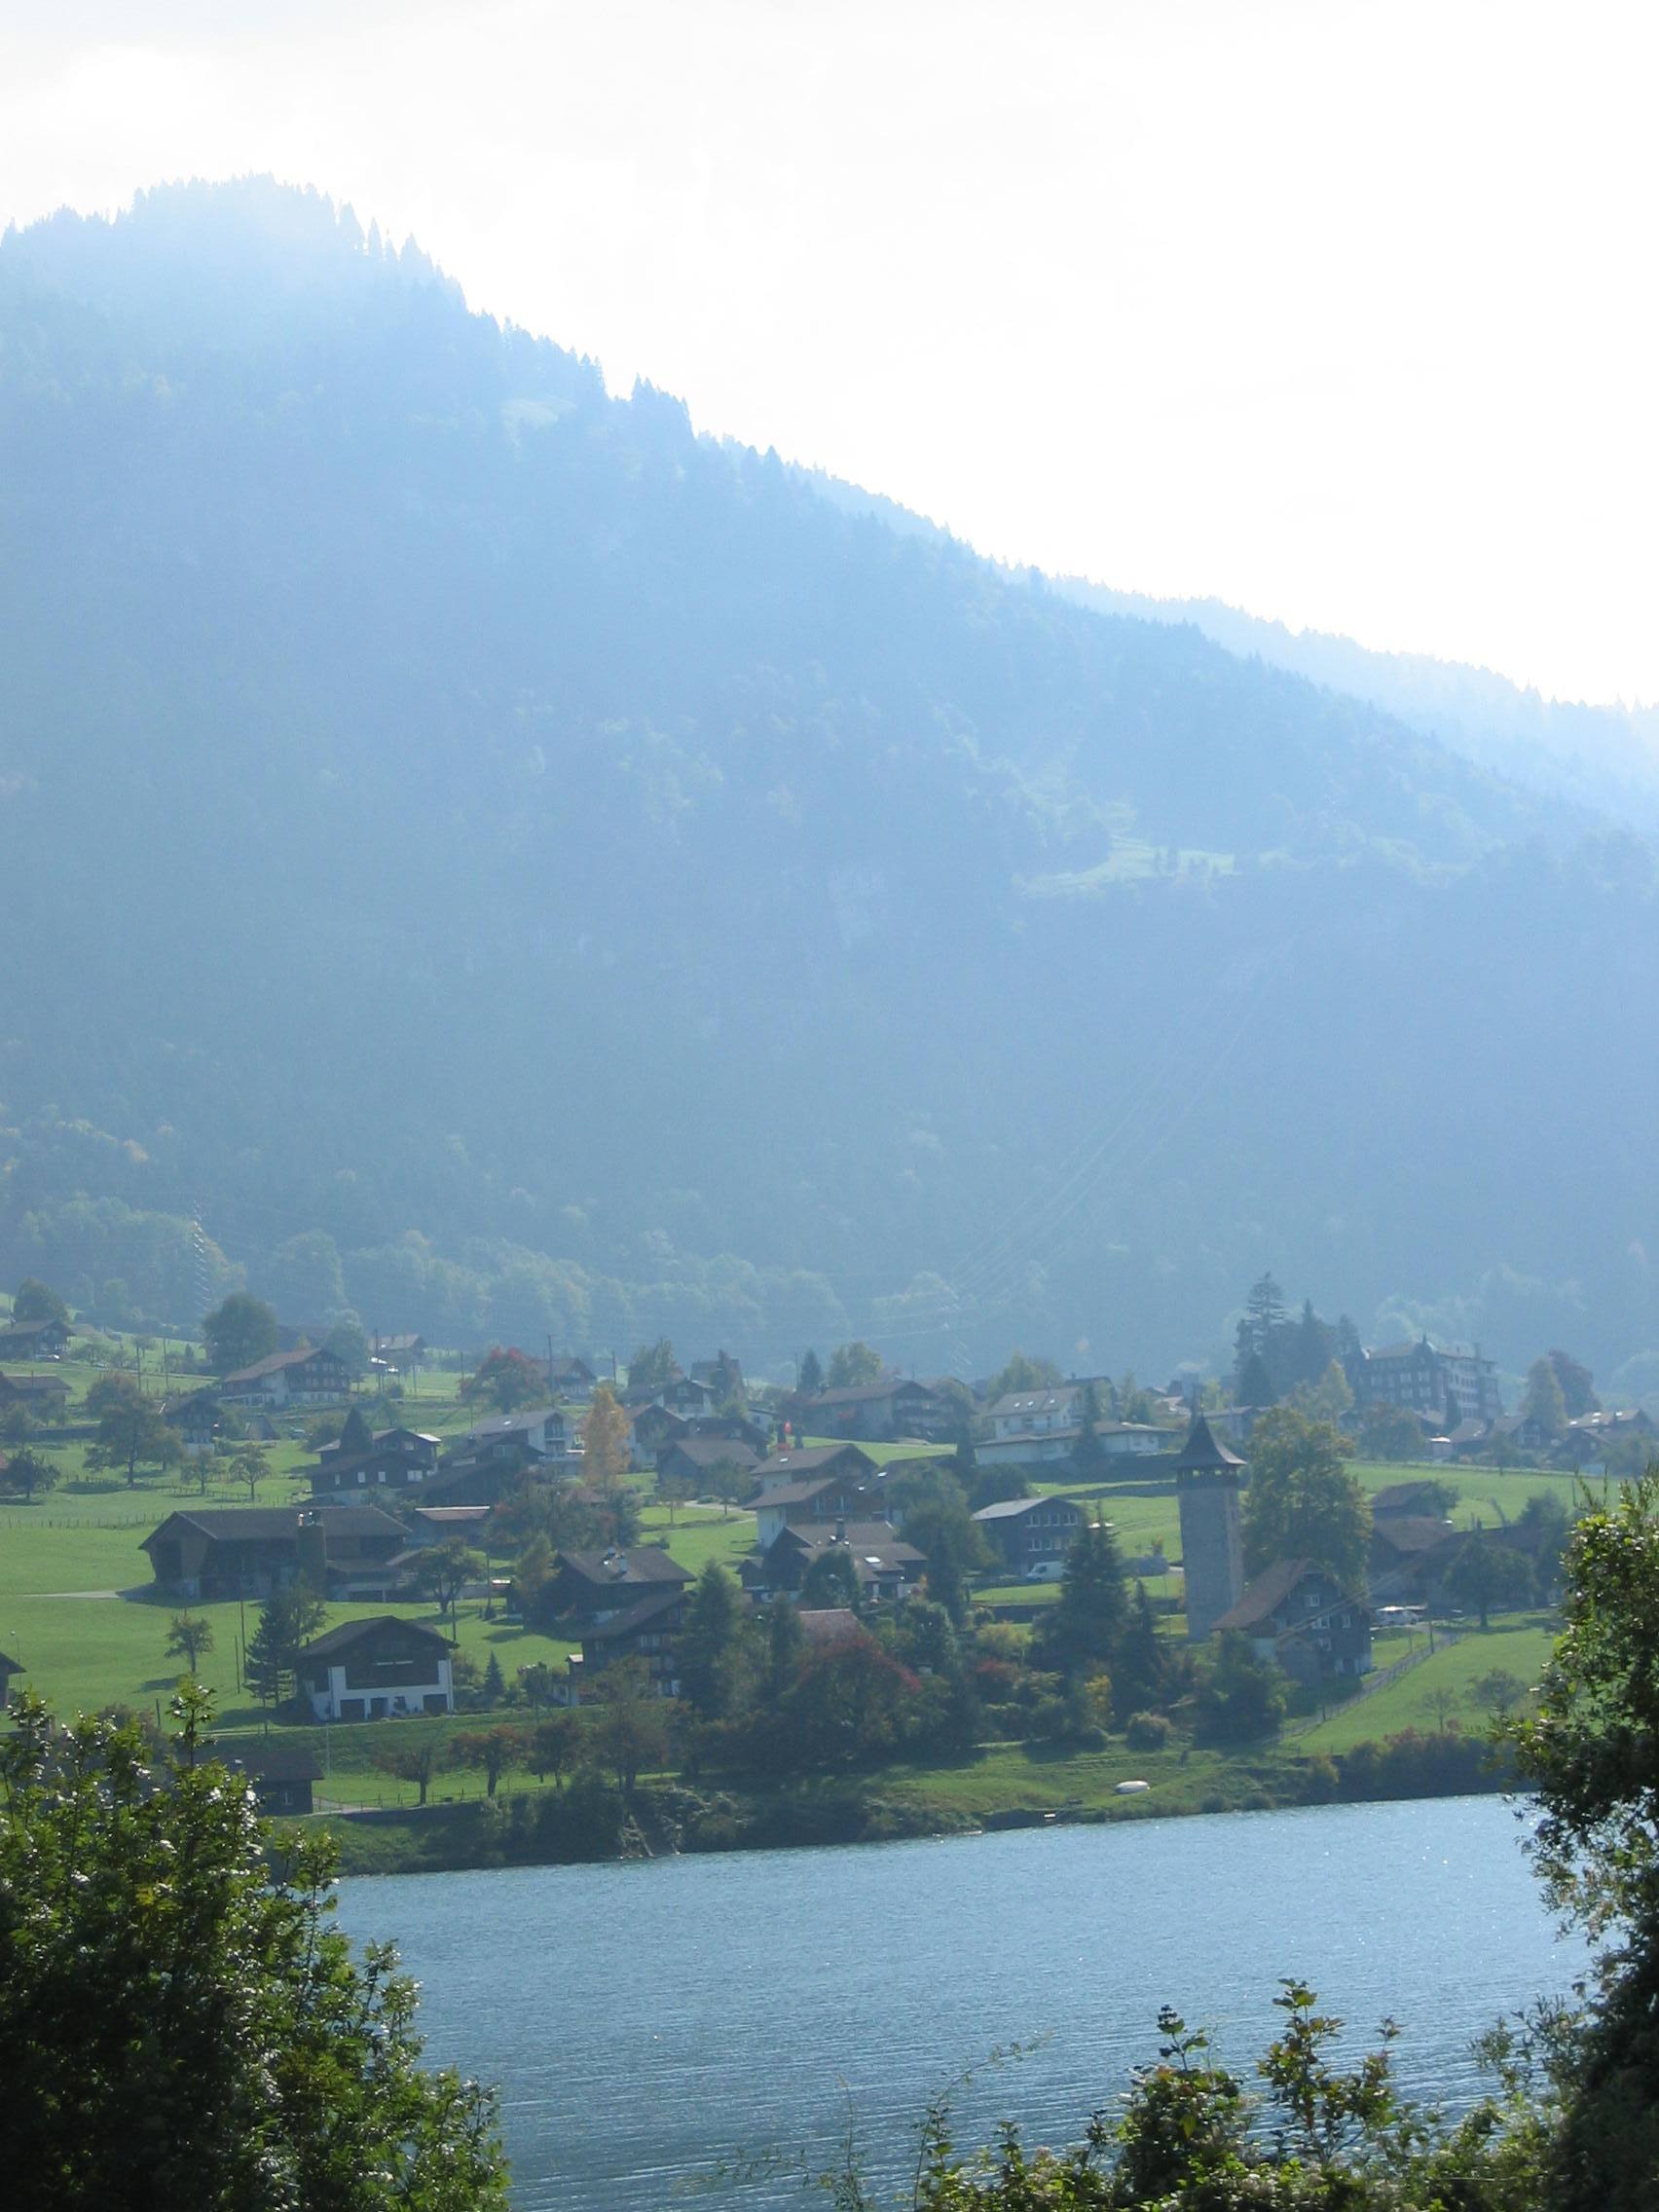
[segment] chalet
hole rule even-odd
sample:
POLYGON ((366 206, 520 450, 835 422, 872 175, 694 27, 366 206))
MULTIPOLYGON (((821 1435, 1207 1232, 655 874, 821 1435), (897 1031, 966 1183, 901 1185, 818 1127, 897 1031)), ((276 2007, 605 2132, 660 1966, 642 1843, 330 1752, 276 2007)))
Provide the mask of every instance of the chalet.
POLYGON ((1373 1601, 1400 1604, 1439 1604, 1444 1596, 1446 1577, 1463 1544, 1463 1536, 1448 1520, 1431 1514, 1386 1514, 1375 1516, 1369 1548, 1369 1574, 1373 1601))
POLYGON ((633 1471, 648 1471, 656 1466, 658 1454, 690 1431, 688 1418, 650 1401, 629 1413, 630 1464, 633 1471))
POLYGON ((11 1683, 14 1677, 25 1671, 19 1663, 0 1650, 0 1711, 4 1711, 10 1701, 11 1683))
POLYGON ((1440 1520, 1440 1484, 1431 1478, 1402 1482, 1387 1486, 1372 1494, 1371 1503, 1373 1522, 1407 1517, 1440 1520))
POLYGON ((377 1333, 372 1340, 371 1360, 386 1369, 399 1374, 419 1369, 424 1363, 425 1346, 424 1336, 410 1333, 383 1336, 377 1333))
POLYGON ((61 1358, 69 1348, 72 1331, 61 1321, 51 1317, 45 1319, 12 1323, 0 1329, 0 1359, 54 1360, 61 1358))
POLYGON ((441 1447, 437 1436, 397 1426, 372 1433, 364 1443, 345 1437, 320 1449, 315 1466, 309 1471, 312 1496, 321 1502, 335 1502, 369 1490, 403 1491, 420 1487, 437 1473, 441 1447))
POLYGON ((164 1418, 179 1433, 186 1457, 201 1457, 212 1452, 220 1423, 221 1410, 217 1394, 209 1390, 200 1390, 182 1399, 169 1401, 163 1406, 164 1418))
POLYGON ((224 1378, 219 1394, 225 1403, 277 1409, 292 1405, 312 1406, 335 1402, 350 1395, 350 1376, 344 1361, 325 1348, 303 1346, 290 1350, 280 1351, 224 1378))
POLYGON ((1157 1456, 1172 1451, 1181 1437, 1168 1428, 1150 1423, 1122 1420, 1106 1420, 1096 1423, 1095 1433, 1097 1448, 1105 1457, 1115 1460, 1134 1460, 1157 1456))
POLYGON ((623 1393, 622 1403, 630 1411, 641 1410, 649 1404, 687 1417, 713 1412, 716 1394, 709 1384, 685 1376, 679 1376, 669 1382, 652 1388, 629 1389, 623 1393))
POLYGON ((1596 1413, 1571 1420, 1555 1444, 1552 1455, 1555 1464, 1588 1475, 1605 1474, 1610 1466, 1616 1469, 1638 1469, 1654 1455, 1655 1424, 1643 1409, 1625 1411, 1596 1413))
POLYGON ((1027 1465, 1069 1461, 1081 1437, 1084 1385, 1067 1384, 1038 1390, 1010 1393, 997 1400, 984 1415, 985 1433, 975 1444, 975 1458, 981 1466, 1027 1465))
POLYGON ((478 1547, 494 1512, 488 1503, 475 1504, 424 1505, 414 1508, 409 1517, 408 1534, 411 1546, 420 1549, 426 1548, 460 1534, 470 1546, 478 1547))
POLYGON ((738 1567, 743 1587, 761 1598, 797 1593, 817 1561, 828 1552, 843 1550, 852 1564, 862 1598, 866 1603, 903 1600, 919 1584, 926 1570, 926 1555, 902 1539, 886 1521, 784 1528, 764 1550, 745 1558, 738 1567))
POLYGON ((660 1594, 666 1589, 681 1590, 694 1579, 690 1572, 657 1546, 641 1546, 624 1551, 613 1548, 605 1552, 561 1552, 544 1602, 546 1611, 555 1618, 578 1624, 600 1623, 634 1606, 644 1598, 660 1594))
POLYGON ((574 1354, 554 1355, 549 1366, 549 1389, 554 1396, 576 1402, 586 1402, 591 1400, 597 1387, 598 1376, 585 1360, 574 1354))
POLYGON ((61 1416, 68 1398, 68 1386, 58 1376, 8 1375, 0 1372, 0 1408, 22 1407, 39 1420, 49 1421, 61 1416))
POLYGON ((812 1447, 776 1453, 755 1470, 758 1490, 752 1503, 756 1515, 758 1543, 765 1549, 784 1527, 841 1521, 867 1521, 887 1518, 881 1475, 873 1460, 855 1444, 812 1447))
POLYGON ((584 1693, 589 1691, 608 1667, 633 1657, 645 1661, 652 1694, 667 1698, 680 1694, 676 1643, 685 1616, 684 1588, 670 1584, 645 1593, 621 1609, 596 1620, 582 1629, 580 1679, 584 1693))
POLYGON ((1425 1333, 1418 1340, 1366 1350, 1349 1377, 1359 1407, 1382 1403, 1435 1416, 1451 1411, 1460 1419, 1489 1419, 1502 1412, 1494 1362, 1483 1356, 1478 1346, 1435 1346, 1425 1333))
POLYGON ((743 1400, 745 1387, 742 1367, 737 1359, 721 1350, 713 1360, 693 1360, 690 1369, 690 1379, 709 1387, 717 1404, 743 1400))
POLYGON ((854 1611, 848 1608, 824 1607, 800 1610, 798 1617, 809 1655, 852 1643, 870 1643, 874 1641, 854 1611))
POLYGON ((973 1518, 989 1543, 999 1548, 1009 1567, 1024 1575, 1065 1560, 1086 1519, 1081 1508, 1071 1499, 1050 1496, 1000 1501, 980 1509, 973 1518))
POLYGON ((770 1441, 768 1429, 760 1422, 745 1415, 732 1413, 694 1416, 686 1423, 683 1433, 691 1437, 721 1438, 747 1445, 757 1460, 766 1455, 770 1441))
POLYGON ((444 1462, 445 1470, 483 1463, 567 1462, 580 1457, 579 1428, 572 1425, 562 1408, 550 1406, 534 1410, 491 1416, 458 1437, 444 1462))
POLYGON ((331 1598, 375 1597, 386 1587, 388 1564, 408 1541, 402 1524, 373 1505, 353 1505, 302 1514, 290 1508, 192 1509, 172 1513, 142 1542, 158 1587, 197 1601, 264 1596, 303 1574, 331 1598))
POLYGON ((889 1378, 872 1384, 826 1390, 794 1401, 793 1416, 803 1430, 824 1437, 888 1442, 905 1436, 933 1442, 948 1434, 954 1415, 947 1401, 924 1383, 900 1378, 889 1378))
POLYGON ((300 1817, 313 1812, 313 1785, 322 1778, 322 1764, 309 1749, 296 1745, 269 1742, 237 1752, 231 1763, 244 1772, 253 1786, 260 1814, 270 1817, 300 1817))
POLYGON ((454 1709, 451 1646, 447 1639, 430 1628, 390 1613, 345 1623, 301 1649, 295 1667, 298 1695, 316 1719, 327 1722, 370 1720, 411 1714, 451 1713, 454 1709))
POLYGON ((1258 1658, 1274 1661, 1295 1679, 1312 1684, 1334 1679, 1350 1680, 1372 1671, 1370 1609, 1364 1600, 1347 1594, 1328 1570, 1306 1559, 1277 1562, 1248 1584, 1235 1604, 1215 1622, 1215 1633, 1240 1632, 1248 1638, 1258 1658))
MULTIPOLYGON (((707 1494, 712 1471, 718 1467, 733 1466, 742 1474, 749 1477, 759 1463, 759 1455, 743 1442, 724 1437, 689 1435, 669 1444, 657 1460, 658 1479, 689 1483, 695 1495, 707 1494)), ((747 1493, 734 1489, 730 1494, 735 1497, 747 1493)))

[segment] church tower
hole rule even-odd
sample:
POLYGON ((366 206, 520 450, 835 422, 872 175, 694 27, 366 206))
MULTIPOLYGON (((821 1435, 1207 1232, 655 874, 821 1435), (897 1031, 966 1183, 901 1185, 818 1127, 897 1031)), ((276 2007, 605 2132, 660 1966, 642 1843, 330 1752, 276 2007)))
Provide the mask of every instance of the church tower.
POLYGON ((1209 1637, 1215 1623, 1237 1603, 1244 1587, 1239 1492, 1246 1462, 1216 1440, 1203 1414, 1197 1413, 1176 1465, 1185 1600, 1189 1640, 1198 1641, 1209 1637))

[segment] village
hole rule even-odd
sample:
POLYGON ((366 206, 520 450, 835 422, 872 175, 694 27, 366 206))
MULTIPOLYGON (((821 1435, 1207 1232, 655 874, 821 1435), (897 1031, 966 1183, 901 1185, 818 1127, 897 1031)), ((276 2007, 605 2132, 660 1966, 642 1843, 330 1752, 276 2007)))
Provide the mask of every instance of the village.
MULTIPOLYGON (((92 1345, 55 1310, 0 1329, 0 1419, 7 1446, 7 1550, 26 1558, 25 1527, 58 1520, 108 1562, 116 1499, 137 1574, 112 1567, 108 1604, 165 1615, 177 1671, 209 1677, 275 1811, 311 1811, 340 1747, 352 1803, 394 1802, 551 1773, 623 1744, 619 1782, 661 1770, 763 1783, 793 1775, 1115 1756, 1115 1793, 1164 1759, 1295 1746, 1304 1765, 1397 1739, 1432 1737, 1471 1774, 1484 1717, 1523 1696, 1548 1623, 1575 1486, 1645 1464, 1653 1425, 1642 1410, 1567 1412, 1530 1380, 1523 1412, 1503 1412, 1493 1364, 1471 1348, 1419 1341, 1369 1350, 1280 1398, 1267 1358, 1293 1326, 1271 1313, 1241 1348, 1230 1383, 1066 1376, 1020 1353, 980 1384, 898 1375, 862 1344, 803 1357, 789 1383, 752 1382, 727 1351, 682 1365, 662 1343, 627 1363, 500 1346, 463 1359, 410 1335, 375 1337, 362 1354, 259 1315, 277 1347, 207 1375, 194 1346, 84 1368, 92 1345), (166 1485, 169 1508, 146 1524, 132 1510, 166 1485), (1492 1663, 1469 1673, 1470 1631, 1492 1663)), ((100 1705, 161 1712, 155 1666, 102 1674, 100 1705)), ((0 1670, 58 1696, 64 1686, 12 1627, 0 1670)))

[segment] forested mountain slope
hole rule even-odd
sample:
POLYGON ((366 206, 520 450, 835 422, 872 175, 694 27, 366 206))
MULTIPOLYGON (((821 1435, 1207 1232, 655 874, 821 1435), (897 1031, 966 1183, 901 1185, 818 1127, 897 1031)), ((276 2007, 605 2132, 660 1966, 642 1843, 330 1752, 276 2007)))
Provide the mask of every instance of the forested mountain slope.
POLYGON ((1659 1232, 1647 1137, 1659 949, 1649 851, 1539 801, 1379 713, 1172 627, 1095 613, 940 542, 838 507, 775 460, 696 439, 681 405, 646 387, 613 401, 589 363, 467 313, 454 285, 307 196, 251 183, 156 192, 115 225, 60 217, 0 245, 0 800, 7 944, 0 1258, 55 1274, 76 1297, 193 1312, 187 1212, 296 1319, 350 1302, 369 1325, 626 1344, 659 1329, 769 1356, 857 1331, 925 1369, 986 1361, 1014 1336, 1117 1366, 1203 1351, 1261 1265, 1368 1322, 1382 1300, 1486 1338, 1511 1359, 1562 1332, 1605 1366, 1659 1346, 1645 1255, 1659 1232))

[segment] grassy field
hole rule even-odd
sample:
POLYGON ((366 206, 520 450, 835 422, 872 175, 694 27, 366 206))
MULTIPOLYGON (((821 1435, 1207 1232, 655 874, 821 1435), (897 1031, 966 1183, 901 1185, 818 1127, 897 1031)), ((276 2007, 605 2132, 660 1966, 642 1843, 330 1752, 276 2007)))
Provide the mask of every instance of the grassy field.
MULTIPOLYGON (((1372 1695, 1361 1697, 1294 1738, 1295 1749, 1305 1752, 1343 1752, 1365 1741, 1379 1741, 1411 1728, 1428 1734, 1453 1719, 1467 1732, 1481 1732, 1493 1717, 1475 1691, 1477 1680, 1496 1671, 1506 1672, 1530 1687, 1536 1683, 1554 1643, 1556 1630, 1546 1615, 1530 1614, 1496 1616, 1488 1632, 1472 1628, 1449 1645, 1441 1641, 1434 1653, 1372 1695), (1457 1700, 1455 1708, 1443 1714, 1437 1701, 1442 1693, 1457 1700)), ((1404 1654, 1404 1640, 1380 1639, 1375 1651, 1380 1671, 1404 1654)))

